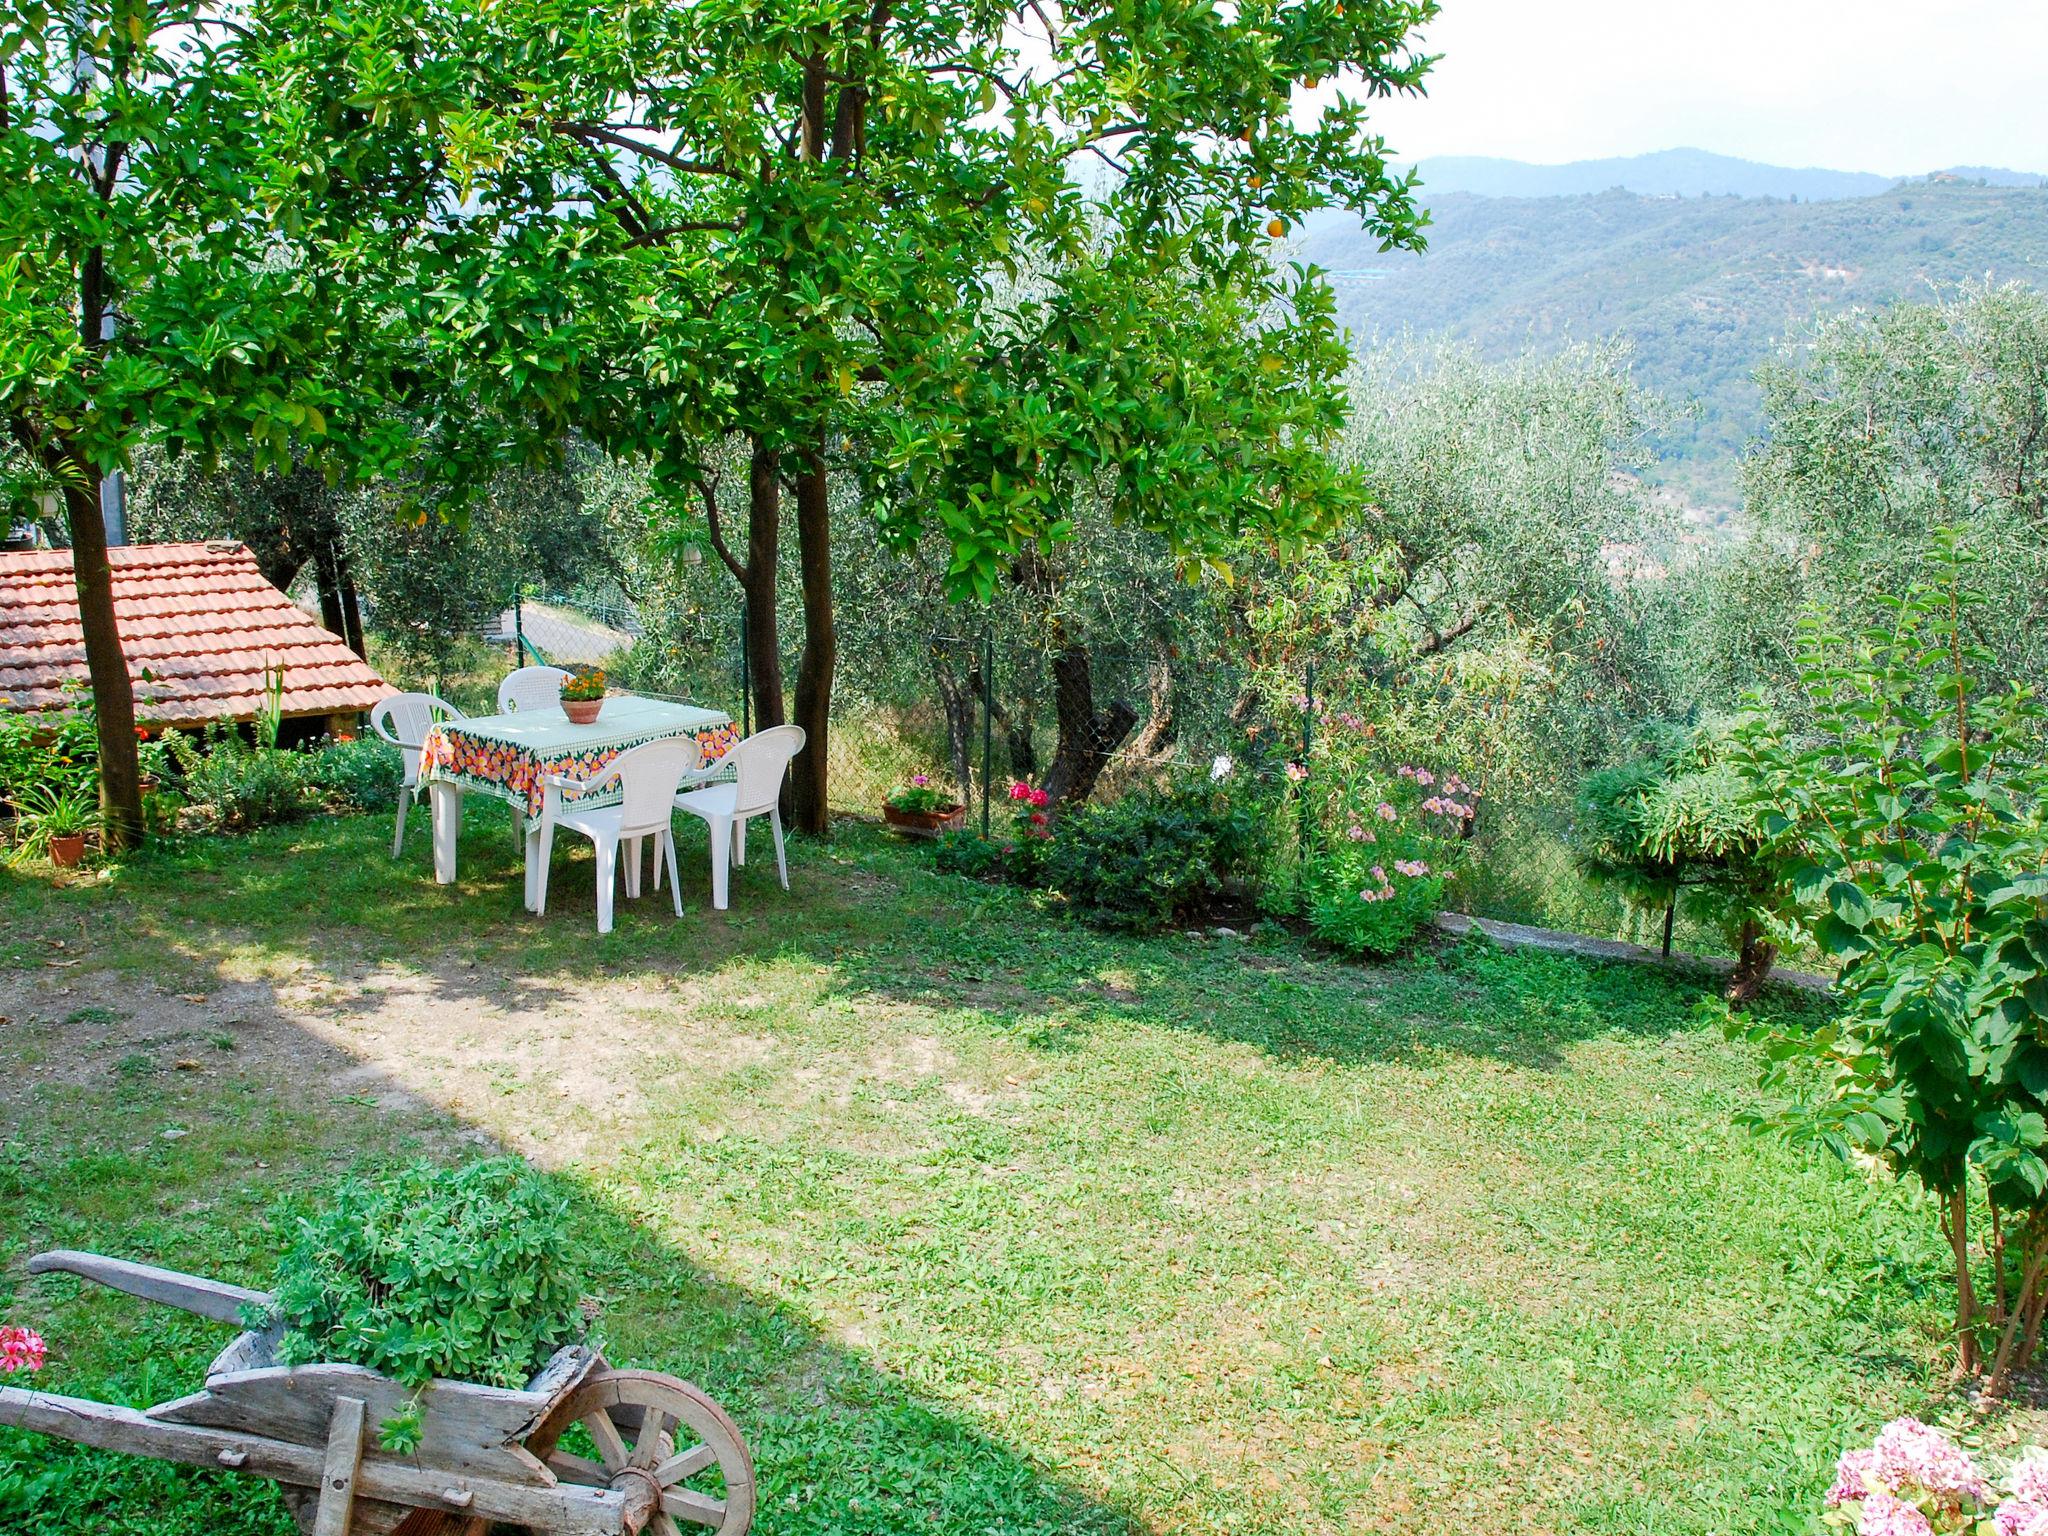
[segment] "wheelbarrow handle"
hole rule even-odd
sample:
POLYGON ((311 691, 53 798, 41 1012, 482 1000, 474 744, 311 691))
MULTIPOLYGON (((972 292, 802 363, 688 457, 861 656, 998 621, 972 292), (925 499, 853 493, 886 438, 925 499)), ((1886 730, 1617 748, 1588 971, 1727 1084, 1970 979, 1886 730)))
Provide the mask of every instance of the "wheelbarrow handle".
POLYGON ((51 1250, 27 1260, 27 1273, 69 1273, 121 1292, 226 1323, 241 1323, 243 1307, 266 1307, 271 1299, 267 1293, 152 1266, 75 1250, 51 1250))

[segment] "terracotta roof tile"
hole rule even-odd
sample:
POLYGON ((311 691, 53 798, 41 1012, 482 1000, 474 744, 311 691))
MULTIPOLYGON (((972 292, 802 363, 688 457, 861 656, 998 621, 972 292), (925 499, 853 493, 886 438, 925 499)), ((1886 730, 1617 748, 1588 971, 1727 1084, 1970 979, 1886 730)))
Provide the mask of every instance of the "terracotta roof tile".
MULTIPOLYGON (((393 690, 362 661, 264 579, 250 551, 240 544, 190 543, 117 547, 111 551, 117 624, 134 681, 139 718, 164 724, 251 718, 262 705, 265 667, 284 667, 284 713, 292 715, 364 711, 393 690)), ((0 709, 40 709, 65 703, 67 686, 87 679, 69 550, 0 553, 0 709)))

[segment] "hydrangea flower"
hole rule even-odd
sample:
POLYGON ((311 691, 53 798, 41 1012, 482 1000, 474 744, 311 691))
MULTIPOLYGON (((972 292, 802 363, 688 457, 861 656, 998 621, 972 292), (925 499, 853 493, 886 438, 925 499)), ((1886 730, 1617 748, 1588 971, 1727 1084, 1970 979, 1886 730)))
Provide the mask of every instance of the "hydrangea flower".
POLYGON ((1858 1519, 1857 1536, 1932 1536, 1933 1527, 1927 1517, 1918 1509, 1888 1494, 1879 1492, 1864 1499, 1858 1519))

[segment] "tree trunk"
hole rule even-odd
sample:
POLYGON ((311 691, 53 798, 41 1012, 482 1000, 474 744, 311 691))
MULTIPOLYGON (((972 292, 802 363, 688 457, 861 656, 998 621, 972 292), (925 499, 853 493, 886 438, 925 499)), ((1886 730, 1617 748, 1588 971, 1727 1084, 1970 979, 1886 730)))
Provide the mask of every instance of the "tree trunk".
POLYGON ((364 635, 358 593, 353 581, 351 565, 345 548, 337 546, 336 553, 340 600, 345 640, 351 650, 360 658, 367 659, 366 640, 364 635))
POLYGON ((746 599, 746 645, 756 730, 785 724, 786 715, 777 608, 777 584, 781 514, 780 454, 755 439, 752 444, 749 474, 748 548, 742 584, 746 599))
POLYGON ((802 830, 820 835, 828 830, 828 771, 829 715, 836 658, 836 642, 831 575, 829 484, 822 448, 809 449, 797 485, 797 526, 800 576, 805 632, 794 693, 795 721, 806 732, 806 745, 793 762, 790 799, 794 823, 802 830))
POLYGON ((1058 736, 1054 759, 1042 786, 1055 802, 1082 802, 1092 793, 1109 757, 1137 723, 1136 711, 1127 701, 1115 700, 1099 713, 1094 706, 1091 659, 1084 645, 1064 644, 1054 655, 1052 663, 1058 736))
POLYGON ((104 845, 110 852, 132 847, 142 839, 143 828, 133 686, 116 621, 108 546, 100 499, 100 477, 90 464, 73 454, 63 483, 71 541, 75 585, 96 717, 104 845))
POLYGON ((1968 1241, 1968 1203, 1966 1190, 1959 1188, 1946 1195, 1942 1219, 1943 1229, 1950 1242, 1956 1285, 1956 1312, 1955 1331, 1959 1353, 1958 1366, 1963 1376, 1972 1377, 1978 1374, 1981 1364, 1976 1335, 1977 1312, 1970 1268, 1968 1241))
POLYGON ((347 622, 343 611, 340 582, 332 544, 323 541, 316 546, 314 558, 315 580, 323 627, 347 643, 347 622))
POLYGON ((1739 952, 1736 964, 1730 974, 1724 993, 1727 1002, 1746 1005, 1755 999, 1769 975, 1775 960, 1777 946, 1763 937, 1761 924, 1751 918, 1742 924, 1739 934, 1739 952))
POLYGON ((1149 762, 1168 756, 1176 736, 1176 722, 1173 709, 1171 660, 1162 656, 1149 664, 1147 685, 1149 714, 1145 725, 1133 743, 1133 754, 1149 762))

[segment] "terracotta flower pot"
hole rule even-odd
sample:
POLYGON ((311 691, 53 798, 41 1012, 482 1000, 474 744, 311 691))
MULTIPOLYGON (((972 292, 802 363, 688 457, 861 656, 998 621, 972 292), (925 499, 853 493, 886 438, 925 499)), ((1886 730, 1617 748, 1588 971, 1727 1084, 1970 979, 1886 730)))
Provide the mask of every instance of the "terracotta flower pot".
POLYGON ((884 803, 883 808, 884 821, 891 827, 908 835, 933 838, 945 831, 958 830, 964 825, 966 806, 960 802, 939 810, 928 812, 905 811, 884 803))
POLYGON ((68 868, 77 867, 83 860, 86 840, 83 833, 50 836, 48 844, 51 860, 57 867, 68 868))
POLYGON ((571 722, 578 725, 590 725, 596 722, 602 707, 603 698, 583 700, 563 700, 561 704, 564 713, 571 722))

